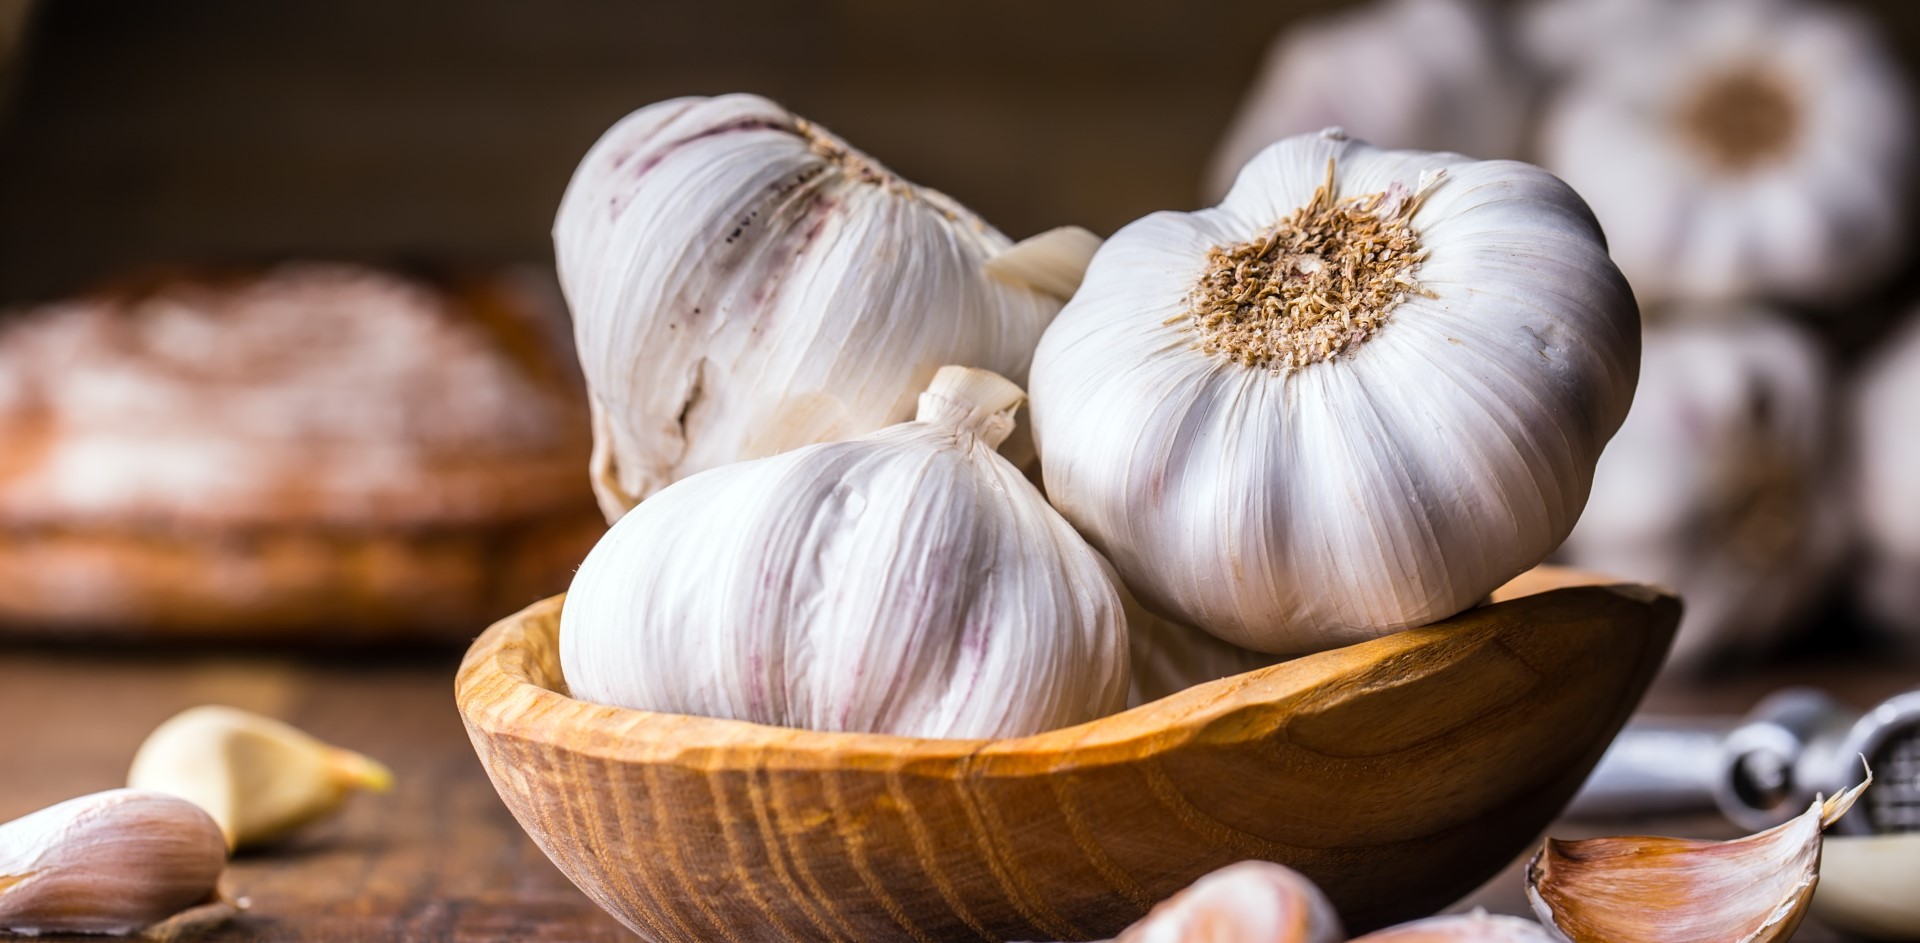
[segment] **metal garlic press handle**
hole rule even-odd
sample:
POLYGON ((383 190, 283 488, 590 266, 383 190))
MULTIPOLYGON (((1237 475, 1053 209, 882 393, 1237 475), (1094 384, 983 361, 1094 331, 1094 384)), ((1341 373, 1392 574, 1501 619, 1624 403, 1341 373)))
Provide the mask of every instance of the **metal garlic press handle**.
POLYGON ((1628 724, 1602 759, 1566 814, 1577 819, 1718 811, 1743 828, 1759 830, 1781 823, 1807 807, 1816 791, 1830 791, 1835 777, 1828 768, 1856 718, 1819 691, 1791 688, 1765 698, 1746 718, 1638 718, 1628 724))

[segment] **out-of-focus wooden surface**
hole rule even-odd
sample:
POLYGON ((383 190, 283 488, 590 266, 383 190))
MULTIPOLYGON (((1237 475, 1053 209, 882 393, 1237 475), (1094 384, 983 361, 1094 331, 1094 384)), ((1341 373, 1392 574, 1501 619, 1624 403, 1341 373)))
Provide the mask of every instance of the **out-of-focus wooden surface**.
MULTIPOLYGON (((400 664, 375 665, 358 658, 299 663, 279 656, 181 655, 0 648, 0 821, 79 794, 120 785, 135 747, 152 727, 181 708, 208 702, 229 703, 283 717, 327 739, 368 752, 393 766, 399 783, 392 794, 358 797, 341 817, 276 850, 244 855, 228 873, 228 890, 251 899, 252 909, 208 938, 213 941, 496 940, 611 941, 633 939, 564 879, 522 833, 494 793, 469 745, 453 706, 452 681, 457 652, 413 653, 400 664)), ((1787 683, 1820 684, 1860 707, 1920 681, 1916 668, 1829 663, 1800 669, 1776 668, 1741 681, 1700 690, 1658 688, 1648 703, 1661 711, 1740 711, 1766 692, 1787 683)), ((1525 914, 1517 864, 1461 905, 1525 914)), ((1637 823, 1614 830, 1730 837, 1730 828, 1712 820, 1637 823)), ((1812 943, 1837 939, 1809 921, 1796 939, 1812 943)), ((1554 827, 1556 835, 1596 834, 1592 825, 1554 827)))

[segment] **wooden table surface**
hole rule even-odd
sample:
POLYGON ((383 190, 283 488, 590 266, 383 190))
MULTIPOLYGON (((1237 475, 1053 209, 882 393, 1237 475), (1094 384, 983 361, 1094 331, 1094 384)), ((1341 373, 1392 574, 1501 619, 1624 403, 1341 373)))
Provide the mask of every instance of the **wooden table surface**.
MULTIPOLYGON (((122 785, 133 750, 151 728, 178 710, 204 703, 226 703, 283 718, 325 739, 366 752, 393 766, 399 784, 391 794, 358 797, 341 816, 272 851, 242 855, 226 878, 229 893, 249 899, 251 908, 203 938, 210 941, 492 940, 613 941, 633 938, 567 882, 523 834, 495 795, 468 744, 450 693, 458 651, 412 652, 404 657, 174 654, 0 648, 0 821, 76 795, 122 785)), ((1861 706, 1920 682, 1920 668, 1831 664, 1768 672, 1702 688, 1662 687, 1648 705, 1664 711, 1742 711, 1766 691, 1790 682, 1820 684, 1861 706)), ((1461 905, 1524 914, 1517 864, 1461 905)), ((1673 834, 1731 835, 1723 824, 1699 821, 1665 824, 1673 834)), ((1797 937, 1805 943, 1836 939, 1810 922, 1797 937)), ((1555 828, 1559 835, 1595 834, 1591 825, 1555 828)))

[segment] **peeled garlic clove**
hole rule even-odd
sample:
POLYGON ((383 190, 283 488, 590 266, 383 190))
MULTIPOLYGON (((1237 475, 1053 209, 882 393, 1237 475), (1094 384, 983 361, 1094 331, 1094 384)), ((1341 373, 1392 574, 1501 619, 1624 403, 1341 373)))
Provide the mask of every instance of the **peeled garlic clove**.
POLYGON ((1311 881, 1289 868, 1265 861, 1246 861, 1214 871, 1158 905, 1145 917, 1121 933, 1113 943, 1337 943, 1345 937, 1333 905, 1311 881))
POLYGON ((576 698, 605 704, 830 731, 865 731, 928 737, 1011 737, 1083 722, 1120 709, 1127 691, 1127 646, 1121 603, 1102 560, 995 447, 1011 432, 1023 394, 1015 384, 985 370, 943 367, 920 400, 918 418, 851 441, 817 445, 702 472, 665 488, 618 522, 581 564, 561 614, 560 653, 563 675, 576 698))
POLYGON ((1920 435, 1915 434, 1914 417, 1920 414, 1920 312, 1916 314, 1868 368, 1851 398, 1852 440, 1850 504, 1865 550, 1860 576, 1862 602, 1876 624, 1920 649, 1920 435))
POLYGON ((1354 136, 1386 147, 1458 152, 1484 158, 1513 157, 1520 149, 1527 111, 1526 84, 1501 41, 1494 12, 1479 0, 1385 0, 1290 27, 1273 41, 1258 74, 1214 156, 1205 191, 1211 200, 1225 196, 1243 165, 1267 145, 1286 137, 1337 125, 1354 136))
POLYGON ((1802 919, 1819 877, 1823 830, 1843 815, 1871 782, 1867 781, 1812 806, 1795 820, 1742 839, 1720 842, 1651 837, 1625 837, 1570 841, 1548 839, 1527 870, 1527 892, 1537 916, 1573 943, 1762 943, 1790 938, 1802 919))
POLYGON ((235 708, 209 705, 186 710, 160 725, 137 750, 128 778, 129 787, 171 794, 195 803, 217 821, 230 847, 245 847, 270 840, 336 811, 355 790, 385 791, 392 786, 392 774, 381 764, 361 754, 326 744, 285 723, 235 708))
POLYGON ((1580 568, 1672 588, 1686 600, 1686 610, 1667 664, 1669 670, 1693 671, 1722 656, 1758 654, 1779 640, 1827 585, 1845 545, 1845 518, 1828 469, 1835 446, 1827 363, 1816 341, 1803 330, 1762 309, 1697 313, 1645 331, 1640 384, 1633 408, 1598 464, 1588 508, 1558 554, 1580 568))
POLYGON ((594 486, 609 519, 688 473, 820 442, 851 438, 912 417, 916 396, 944 363, 983 367, 1024 382, 1035 341, 1078 279, 1068 250, 1078 237, 1044 233, 1022 259, 993 260, 1015 248, 1006 237, 942 193, 909 183, 823 129, 756 95, 668 100, 636 111, 611 127, 586 155, 568 187, 553 228, 558 271, 575 319, 576 340, 595 415, 594 486))
POLYGON ((1132 223, 1103 243, 1082 285, 1035 351, 1031 408, 1049 499, 1109 559, 1144 606, 1249 649, 1285 654, 1332 648, 1447 617, 1469 607, 1559 546, 1581 512, 1600 451, 1628 411, 1639 360, 1639 312, 1584 204, 1559 180, 1526 164, 1376 148, 1329 132, 1285 139, 1251 161, 1221 207, 1192 213, 1161 212, 1132 223))
POLYGON ((1411 922, 1375 932, 1356 939, 1352 943, 1565 943, 1539 924, 1516 917, 1490 914, 1477 910, 1468 914, 1443 915, 1411 922))
POLYGON ((227 849, 217 824, 198 806, 173 796, 123 788, 72 799, 0 826, 0 931, 28 934, 53 933, 127 933, 139 930, 213 897, 227 861, 227 849))
POLYGON ((1592 30, 1580 39, 1594 48, 1544 110, 1540 161, 1586 197, 1607 233, 1612 251, 1642 302, 1729 301, 1766 296, 1830 306, 1870 291, 1905 254, 1905 217, 1914 153, 1912 101, 1890 51, 1866 16, 1831 4, 1764 0, 1694 0, 1646 5, 1643 19, 1594 19, 1619 31, 1592 30))
POLYGON ((1820 881, 1812 903, 1812 914, 1821 923, 1866 939, 1894 941, 1920 941, 1920 833, 1867 836, 1832 836, 1825 839, 1822 853, 1820 881))

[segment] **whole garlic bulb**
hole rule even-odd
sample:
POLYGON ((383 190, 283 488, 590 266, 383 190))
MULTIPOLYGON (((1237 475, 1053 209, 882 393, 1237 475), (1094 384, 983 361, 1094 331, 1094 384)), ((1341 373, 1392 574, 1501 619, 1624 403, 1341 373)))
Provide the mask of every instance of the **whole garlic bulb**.
POLYGON ((1645 332, 1640 386, 1634 407, 1600 461, 1586 513, 1561 550, 1564 559, 1581 568, 1672 587, 1687 603, 1667 667, 1689 671, 1721 656, 1756 653, 1777 641, 1831 576, 1843 543, 1843 516, 1827 512, 1833 496, 1826 462, 1833 449, 1828 370, 1816 341, 1798 327, 1760 310, 1692 314, 1645 332))
POLYGON ((1453 615, 1548 555, 1578 518, 1600 450, 1626 414, 1638 368, 1639 314, 1590 214, 1567 186, 1531 165, 1408 151, 1383 151, 1326 131, 1282 140, 1250 163, 1221 207, 1193 213, 1157 213, 1124 227, 1098 251, 1081 289, 1044 336, 1035 356, 1031 403, 1049 498, 1105 554, 1148 608, 1247 648, 1283 654, 1334 647, 1453 615))
POLYGON ((1568 84, 1545 111, 1541 161, 1588 199, 1611 240, 1614 256, 1643 301, 1724 302, 1771 296, 1827 305, 1869 288, 1899 258, 1905 235, 1904 204, 1913 158, 1913 117, 1904 82, 1869 24, 1844 11, 1794 0, 1672 0, 1647 6, 1648 16, 1587 37, 1603 49, 1569 72, 1568 84))
POLYGON ((617 523, 581 565, 562 613, 561 669, 575 697, 606 704, 824 730, 961 738, 1017 736, 1091 720, 1122 708, 1127 691, 1127 646, 1122 606, 1105 563, 1050 506, 1019 469, 993 450, 1010 432, 1023 394, 1015 384, 986 371, 947 366, 921 397, 917 418, 856 440, 806 447, 693 475, 657 493, 617 523))
POLYGON ((1920 316, 1916 316, 1864 375, 1850 402, 1854 452, 1852 463, 1853 510, 1865 550, 1862 575, 1863 598, 1869 614, 1883 626, 1901 633, 1915 648, 1920 648, 1920 420, 1920 316))
POLYGON ((1038 266, 983 220, 941 193, 908 183, 819 127, 758 96, 736 95, 663 101, 632 113, 613 126, 589 151, 569 184, 553 229, 558 271, 570 305, 594 418, 593 486, 610 521, 667 484, 698 471, 803 445, 863 434, 910 417, 916 396, 940 365, 955 363, 991 369, 1023 383, 1036 339, 1071 291, 1093 240, 1082 231, 1068 230, 1064 262, 1057 234, 1041 237, 1038 266))
POLYGON ((1493 13, 1477 0, 1383 0, 1373 5, 1302 24, 1276 37, 1212 162, 1205 191, 1212 200, 1224 196, 1243 165, 1264 147, 1286 136, 1337 126, 1358 137, 1386 147, 1460 152, 1482 157, 1510 157, 1520 150, 1527 109, 1525 85, 1499 37, 1493 13))

